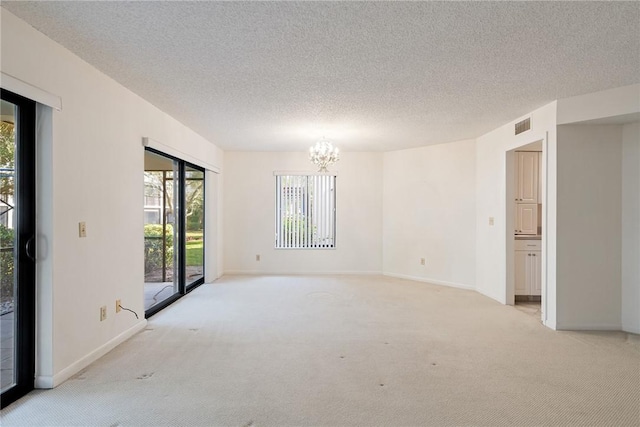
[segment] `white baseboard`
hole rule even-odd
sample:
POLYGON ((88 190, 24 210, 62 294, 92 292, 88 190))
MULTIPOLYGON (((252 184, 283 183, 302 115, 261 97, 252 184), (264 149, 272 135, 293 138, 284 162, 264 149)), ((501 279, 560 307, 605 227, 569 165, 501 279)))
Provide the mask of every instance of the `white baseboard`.
POLYGON ((223 275, 252 275, 275 276, 309 276, 318 275, 322 276, 331 275, 361 275, 370 276, 375 275, 379 276, 382 275, 382 271, 307 271, 303 272, 289 271, 276 271, 242 270, 226 270, 223 275))
POLYGON ((391 273, 386 272, 382 274, 385 276, 404 279, 415 281, 428 283, 437 285, 450 287, 462 289, 467 290, 476 290, 474 286, 452 282, 445 281, 434 279, 429 278, 406 275, 403 274, 391 273))
POLYGON ((558 330, 557 325, 554 321, 548 319, 543 321, 543 325, 553 330, 558 330))
POLYGON ((640 326, 638 327, 631 326, 627 326, 623 324, 621 329, 625 332, 636 334, 640 335, 640 326))
POLYGON ((614 324, 587 324, 564 323, 558 322, 556 325, 556 330, 563 331, 622 331, 622 325, 618 323, 614 324))
POLYGON ((499 297, 491 294, 481 289, 476 289, 478 288, 474 289, 479 293, 487 297, 500 303, 504 305, 507 305, 505 300, 504 297, 499 297))
POLYGON ((42 389, 50 389, 56 387, 98 359, 106 354, 114 348, 145 328, 148 320, 143 319, 128 329, 93 351, 52 376, 36 376, 35 381, 35 388, 42 389))
POLYGON ((36 376, 35 379, 34 387, 37 389, 52 389, 53 387, 53 377, 51 376, 36 376))

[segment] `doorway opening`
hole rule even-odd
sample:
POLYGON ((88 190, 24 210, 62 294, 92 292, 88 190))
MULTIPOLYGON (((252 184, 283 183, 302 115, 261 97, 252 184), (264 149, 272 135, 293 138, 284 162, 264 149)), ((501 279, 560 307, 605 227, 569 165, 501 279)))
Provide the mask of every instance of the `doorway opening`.
POLYGON ((205 174, 204 169, 147 147, 145 151, 144 192, 144 218, 145 282, 144 290, 145 313, 149 317, 204 282, 204 242, 205 174))
POLYGON ((543 321, 545 308, 544 263, 545 256, 544 245, 545 225, 544 212, 546 191, 544 191, 546 183, 545 150, 545 140, 541 139, 506 152, 506 270, 506 303, 514 306, 521 311, 543 321))

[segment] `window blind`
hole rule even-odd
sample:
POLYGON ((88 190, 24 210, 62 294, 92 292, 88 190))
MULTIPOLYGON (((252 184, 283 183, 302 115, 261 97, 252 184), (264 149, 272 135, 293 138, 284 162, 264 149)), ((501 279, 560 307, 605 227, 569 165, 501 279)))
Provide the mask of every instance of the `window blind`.
POLYGON ((336 205, 335 191, 336 177, 332 175, 276 175, 276 202, 275 247, 282 249, 319 248, 335 248, 335 231, 336 205))

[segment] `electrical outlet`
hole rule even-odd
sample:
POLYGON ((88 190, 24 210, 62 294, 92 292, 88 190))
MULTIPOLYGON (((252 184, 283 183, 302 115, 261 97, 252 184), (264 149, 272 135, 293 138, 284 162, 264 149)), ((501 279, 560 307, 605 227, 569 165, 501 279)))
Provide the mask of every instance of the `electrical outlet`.
POLYGON ((107 316, 107 306, 103 306, 101 307, 100 308, 100 321, 102 321, 106 320, 107 316))
POLYGON ((426 260, 425 258, 422 258, 421 257, 420 262, 422 266, 426 265, 426 260))
POLYGON ((261 259, 261 257, 258 253, 256 256, 256 261, 260 261, 261 259))
POLYGON ((115 303, 116 306, 115 311, 117 313, 121 311, 121 300, 119 299, 117 299, 115 303))
POLYGON ((85 238, 86 236, 86 223, 84 222, 79 222, 79 237, 81 238, 85 238))

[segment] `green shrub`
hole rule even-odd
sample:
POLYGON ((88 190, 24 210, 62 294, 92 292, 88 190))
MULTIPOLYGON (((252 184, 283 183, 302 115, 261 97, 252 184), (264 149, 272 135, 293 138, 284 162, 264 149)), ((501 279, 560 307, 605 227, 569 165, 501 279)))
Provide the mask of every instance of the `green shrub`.
POLYGON ((186 230, 191 230, 195 231, 198 230, 202 230, 203 225, 202 227, 203 220, 202 216, 202 211, 198 211, 193 213, 186 218, 187 226, 186 230))
MULTIPOLYGON (((162 240, 162 224, 145 224, 144 229, 145 257, 145 274, 149 273, 157 269, 162 268, 163 241, 162 240)), ((171 224, 167 224, 165 233, 166 243, 165 259, 166 267, 172 267, 173 263, 173 228, 171 224)))
POLYGON ((296 235, 305 236, 307 232, 306 219, 305 217, 295 219, 288 216, 284 218, 283 225, 283 231, 285 236, 289 236, 289 238, 293 240, 296 235))
MULTIPOLYGON (((1 252, 0 253, 0 301, 4 301, 12 299, 14 293, 13 289, 14 283, 14 250, 6 250, 1 252)), ((14 230, 6 227, 0 224, 0 248, 12 248, 14 245, 14 230)))

